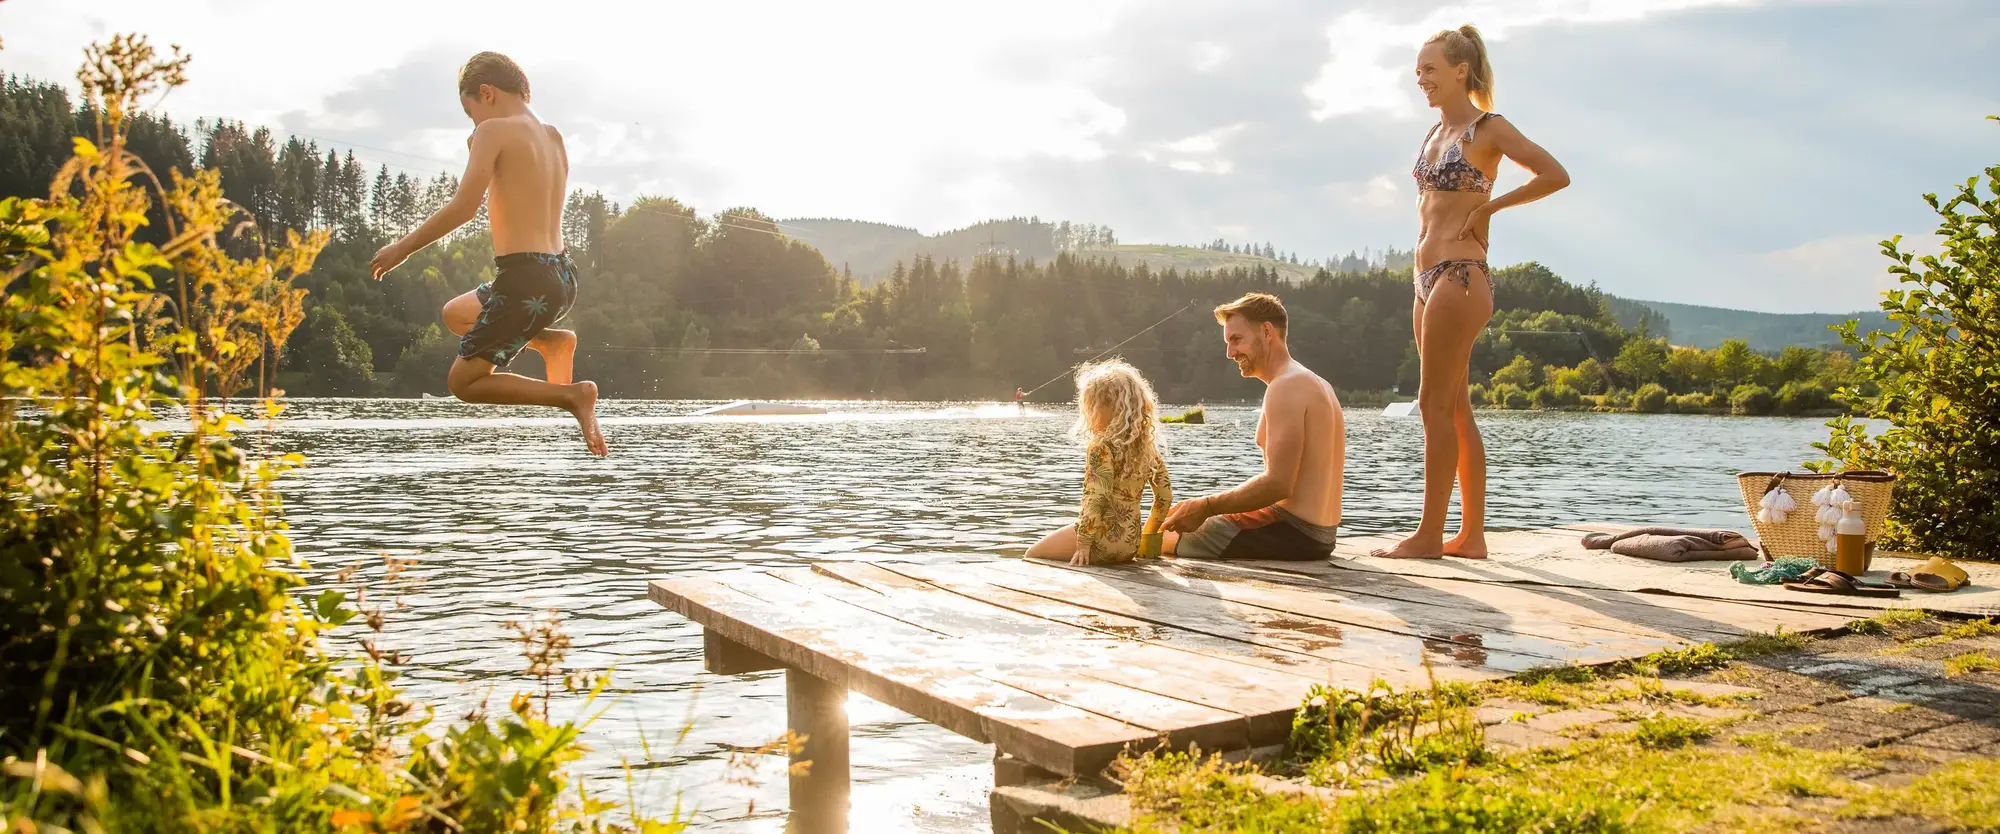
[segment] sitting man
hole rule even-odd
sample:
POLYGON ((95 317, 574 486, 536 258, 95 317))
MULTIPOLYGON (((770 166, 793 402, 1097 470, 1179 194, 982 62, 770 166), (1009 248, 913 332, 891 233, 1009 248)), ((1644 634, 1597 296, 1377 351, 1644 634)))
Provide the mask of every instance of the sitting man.
POLYGON ((1344 458, 1344 418, 1332 385, 1291 358, 1286 341, 1287 314, 1280 300, 1271 294, 1250 293, 1213 311, 1224 330, 1227 353, 1245 377, 1257 377, 1267 385, 1256 438, 1265 462, 1263 473, 1230 490, 1176 503, 1168 513, 1166 550, 1182 558, 1239 558, 1305 561, 1328 558, 1333 552, 1340 517, 1344 458))

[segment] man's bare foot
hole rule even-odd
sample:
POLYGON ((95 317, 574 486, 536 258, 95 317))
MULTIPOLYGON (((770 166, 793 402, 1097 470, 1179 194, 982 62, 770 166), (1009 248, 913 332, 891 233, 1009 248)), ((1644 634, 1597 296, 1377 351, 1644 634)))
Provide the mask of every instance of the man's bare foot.
POLYGON ((1403 559, 1441 559, 1444 555, 1443 547, 1437 540, 1413 534, 1392 548, 1374 550, 1369 555, 1382 558, 1403 559))
POLYGON ((565 386, 569 391, 571 399, 568 409, 577 419, 588 448, 592 455, 601 457, 608 454, 608 445, 600 430, 596 412, 598 389, 594 382, 586 381, 565 386))
POLYGON ((1470 559, 1486 559, 1488 554, 1487 546, 1484 540, 1483 532, 1473 533, 1463 530, 1459 535, 1444 544, 1443 551, 1446 555, 1470 559))
POLYGON ((546 329, 527 345, 541 354, 543 358, 548 380, 551 384, 564 385, 571 384, 577 337, 571 330, 546 329))

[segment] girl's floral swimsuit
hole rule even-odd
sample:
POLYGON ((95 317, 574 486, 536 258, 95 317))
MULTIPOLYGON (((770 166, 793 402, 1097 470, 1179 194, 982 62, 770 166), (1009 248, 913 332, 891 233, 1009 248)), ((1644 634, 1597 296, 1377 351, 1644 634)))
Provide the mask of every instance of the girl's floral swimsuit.
MULTIPOLYGON (((1171 488, 1166 466, 1157 449, 1114 450, 1106 443, 1093 443, 1088 451, 1082 503, 1076 528, 1079 541, 1089 544, 1092 561, 1098 563, 1129 561, 1137 553, 1141 534, 1141 501, 1144 489, 1150 485, 1157 499, 1170 493, 1171 488)), ((1155 513, 1165 509, 1156 503, 1155 513)))
MULTIPOLYGON (((1464 157, 1462 144, 1472 139, 1476 126, 1498 114, 1486 113, 1470 122, 1460 137, 1445 148, 1436 164, 1431 164, 1425 157, 1424 149, 1442 124, 1433 126, 1420 148, 1413 174, 1420 192, 1466 192, 1491 193, 1494 181, 1464 157)), ((1471 270, 1477 269, 1482 275, 1490 275, 1486 261, 1482 259, 1452 259, 1433 265, 1415 276, 1415 292, 1418 302, 1426 301, 1440 278, 1451 278, 1470 290, 1471 270)))

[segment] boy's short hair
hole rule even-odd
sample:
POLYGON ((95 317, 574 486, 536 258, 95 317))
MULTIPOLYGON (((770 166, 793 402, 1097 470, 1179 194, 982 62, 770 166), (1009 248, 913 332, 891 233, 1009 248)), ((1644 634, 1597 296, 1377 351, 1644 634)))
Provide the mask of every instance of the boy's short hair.
POLYGON ((1271 323, 1282 336, 1287 330, 1288 318, 1284 305, 1275 295, 1259 292, 1251 292, 1234 301, 1218 306, 1213 310, 1217 322, 1225 324, 1231 315, 1240 315, 1252 324, 1271 323))
POLYGON ((462 98, 477 98, 481 85, 489 85, 499 90, 519 95, 525 100, 531 95, 529 82, 523 70, 510 58, 498 52, 487 51, 476 54, 464 64, 459 75, 458 87, 462 98))

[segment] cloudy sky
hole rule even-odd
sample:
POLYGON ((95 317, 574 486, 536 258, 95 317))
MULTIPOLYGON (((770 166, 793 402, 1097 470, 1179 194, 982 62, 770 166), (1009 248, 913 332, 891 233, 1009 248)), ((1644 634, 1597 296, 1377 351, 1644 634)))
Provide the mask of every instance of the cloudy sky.
MULTIPOLYGON (((1920 195, 1946 189, 2000 158, 2000 90, 1987 70, 2000 45, 1997 0, 1103 0, 769 0, 754 3, 483 0, 479 2, 228 0, 6 0, 0 3, 0 70, 69 80, 85 43, 132 30, 191 51, 193 82, 159 105, 177 118, 223 115, 311 137, 412 174, 459 169, 467 125, 453 94, 456 66, 480 48, 509 52, 530 72, 537 111, 569 136, 576 184, 624 199, 671 194, 708 211, 749 204, 778 217, 847 217, 942 231, 994 216, 1030 215, 1112 225, 1125 242, 1267 241, 1310 258, 1412 243, 1416 228, 1409 166, 1434 117, 1410 82, 1416 46, 1439 27, 1473 21, 1487 31, 1498 83, 1496 106, 1572 172, 1571 189, 1495 219, 1494 262, 1541 261, 1565 276, 1632 297, 1777 311, 1842 311, 1869 307, 1888 281, 1875 241, 1894 234, 1927 237, 1934 225, 1920 195)), ((1499 186, 1519 185, 1526 173, 1509 164, 1499 186)))

